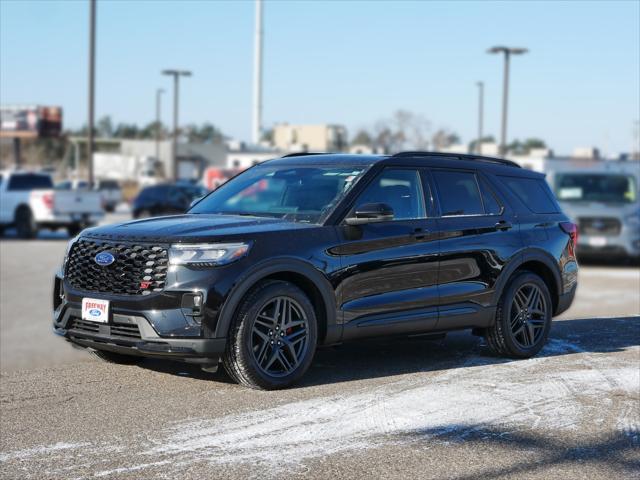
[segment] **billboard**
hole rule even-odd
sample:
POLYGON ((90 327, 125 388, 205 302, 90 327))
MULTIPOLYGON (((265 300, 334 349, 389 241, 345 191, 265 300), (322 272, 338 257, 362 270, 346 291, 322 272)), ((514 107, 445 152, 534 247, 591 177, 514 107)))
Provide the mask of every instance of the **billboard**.
POLYGON ((0 106, 0 138, 40 138, 55 137, 59 136, 62 130, 62 108, 54 106, 0 106))

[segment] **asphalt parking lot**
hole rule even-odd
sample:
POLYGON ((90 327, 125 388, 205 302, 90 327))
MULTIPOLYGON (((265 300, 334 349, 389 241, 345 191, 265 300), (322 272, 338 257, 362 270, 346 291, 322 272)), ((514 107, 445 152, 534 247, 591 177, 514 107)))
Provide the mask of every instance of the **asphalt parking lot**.
POLYGON ((53 236, 25 242, 9 238, 0 240, 0 477, 35 479, 107 478, 128 479, 169 478, 458 478, 639 478, 640 469, 640 268, 623 266, 583 265, 575 306, 554 322, 550 342, 538 357, 520 362, 493 357, 477 337, 456 332, 440 342, 421 339, 365 342, 320 350, 300 387, 282 392, 256 392, 234 385, 223 373, 206 374, 191 366, 146 360, 141 366, 106 365, 62 342, 50 332, 50 276, 63 254, 67 240, 53 236))

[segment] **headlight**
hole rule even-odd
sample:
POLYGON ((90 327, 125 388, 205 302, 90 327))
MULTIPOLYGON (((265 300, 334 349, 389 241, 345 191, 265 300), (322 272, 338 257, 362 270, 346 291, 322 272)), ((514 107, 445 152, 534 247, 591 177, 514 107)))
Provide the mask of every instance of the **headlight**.
POLYGON ((250 247, 250 243, 229 243, 225 244, 178 244, 172 245, 169 251, 169 263, 172 265, 190 265, 204 267, 208 267, 225 265, 241 258, 246 255, 250 247))

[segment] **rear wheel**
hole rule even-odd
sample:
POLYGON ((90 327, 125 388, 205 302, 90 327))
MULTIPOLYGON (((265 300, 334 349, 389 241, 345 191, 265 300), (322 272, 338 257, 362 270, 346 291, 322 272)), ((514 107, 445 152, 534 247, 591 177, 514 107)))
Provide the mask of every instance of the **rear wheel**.
POLYGON ((552 319, 552 305, 550 293, 544 281, 538 276, 530 272, 523 271, 519 273, 511 280, 498 305, 495 324, 486 331, 487 344, 498 354, 514 358, 528 358, 538 353, 547 341, 552 319))
POLYGON ((30 208, 26 206, 22 206, 17 210, 16 215, 15 223, 18 237, 25 239, 29 239, 35 237, 37 233, 37 225, 33 216, 32 212, 30 208))
POLYGON ((254 388, 270 390, 288 387, 300 379, 309 367, 316 349, 317 337, 317 322, 313 306, 307 296, 295 285, 282 281, 267 281, 257 284, 242 300, 229 333, 229 339, 223 362, 225 368, 231 377, 239 383, 254 388))
POLYGON ((92 350, 91 353, 96 357, 105 362, 110 363, 120 364, 133 365, 140 363, 143 359, 143 357, 138 356, 121 354, 119 353, 101 350, 92 350))

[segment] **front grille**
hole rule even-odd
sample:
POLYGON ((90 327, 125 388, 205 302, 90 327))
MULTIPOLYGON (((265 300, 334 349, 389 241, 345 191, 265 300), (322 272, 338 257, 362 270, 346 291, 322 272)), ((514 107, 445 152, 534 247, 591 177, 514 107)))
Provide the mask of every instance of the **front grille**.
POLYGON ((140 331, 138 326, 134 324, 124 324, 118 323, 108 324, 102 324, 84 321, 78 318, 72 318, 71 323, 70 330, 91 334, 100 334, 100 326, 103 325, 103 333, 108 336, 115 337, 119 337, 129 339, 141 339, 140 331))
POLYGON ((164 289, 168 264, 168 252, 166 248, 159 246, 79 239, 73 246, 68 258, 66 269, 66 278, 73 287, 81 290, 124 295, 148 295, 154 292, 159 292, 164 289), (102 252, 110 252, 116 259, 111 265, 103 266, 96 263, 95 256, 102 252))
POLYGON ((619 235, 621 230, 621 223, 617 218, 607 217, 583 217, 578 219, 579 229, 579 233, 590 236, 612 236, 619 235))

